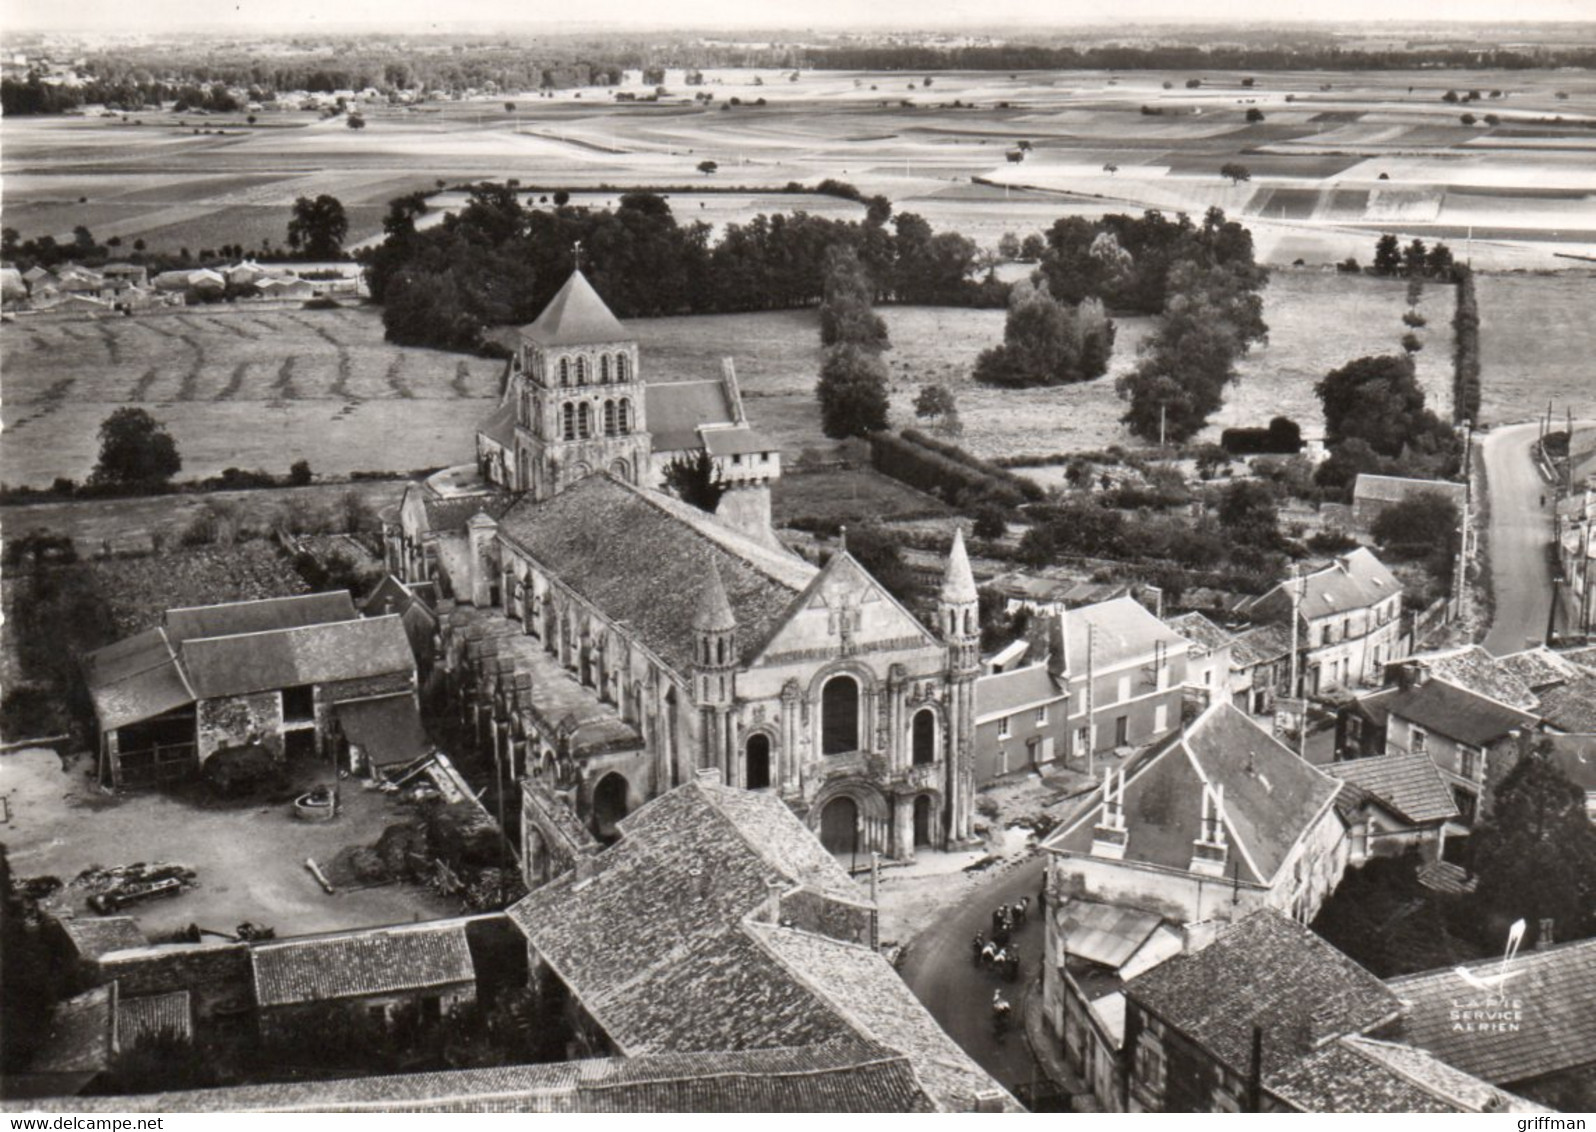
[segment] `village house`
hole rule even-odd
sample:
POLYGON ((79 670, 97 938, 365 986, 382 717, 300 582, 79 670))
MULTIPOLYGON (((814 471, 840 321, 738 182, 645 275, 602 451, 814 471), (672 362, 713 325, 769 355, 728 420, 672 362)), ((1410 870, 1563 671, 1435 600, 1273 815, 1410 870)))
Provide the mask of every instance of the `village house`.
POLYGON ((1375 754, 1421 755, 1433 761, 1450 790, 1462 825, 1471 827, 1490 794, 1516 763, 1532 734, 1541 727, 1539 717, 1430 675, 1423 663, 1403 666, 1401 680, 1393 687, 1361 696, 1342 708, 1337 717, 1337 749, 1340 757, 1354 758, 1375 754))
POLYGON ((1061 648, 1041 661, 978 677, 975 692, 975 750, 977 783, 981 785, 1017 771, 1034 769, 1064 756, 1069 744, 1069 695, 1061 648))
POLYGON ((1166 624, 1188 642, 1186 688, 1191 699, 1200 710, 1216 700, 1231 698, 1232 635, 1200 613, 1192 611, 1166 619, 1166 624))
POLYGON ((1011 1096, 944 1033, 875 946, 876 909, 862 890, 777 796, 725 786, 711 768, 621 820, 618 841, 533 891, 508 913, 526 936, 534 988, 543 1004, 564 1005, 572 1056, 596 1057, 787 1051, 787 1056, 849 1042, 905 1055, 931 1105, 940 1111, 1019 1110, 1011 1096))
MULTIPOLYGON (((1415 846, 1427 863, 1441 859, 1449 826, 1460 814, 1450 789, 1434 762, 1427 755, 1398 753, 1329 763, 1322 769, 1343 782, 1336 804, 1349 829, 1350 861, 1356 865, 1373 856, 1396 856, 1415 846)), ((1455 832, 1467 832, 1458 826, 1455 832)))
POLYGON ((421 1023, 436 1022, 477 998, 476 974, 464 924, 458 920, 298 937, 256 944, 250 951, 254 996, 262 1034, 291 1036, 300 1025, 314 1024, 331 1009, 364 1011, 385 1025, 392 1024, 402 1007, 412 1009, 421 1023))
MULTIPOLYGON (((780 464, 746 424, 729 367, 717 382, 644 383, 637 345, 578 272, 521 337, 502 403, 478 437, 478 464, 448 470, 411 489, 386 528, 390 569, 404 582, 434 581, 439 589, 439 659, 461 712, 507 781, 544 780, 554 805, 570 807, 600 840, 613 837, 620 817, 710 766, 743 790, 773 790, 798 811, 832 851, 913 857, 916 846, 958 843, 971 836, 974 782, 974 683, 980 671, 976 588, 960 535, 948 560, 934 631, 915 619, 840 544, 820 569, 779 545, 769 526, 769 486, 780 464), (731 485, 714 515, 656 489, 664 458, 697 453, 718 461, 731 485)), ((565 823, 557 815, 531 815, 542 839, 560 841, 565 823)))
POLYGON ((1141 746, 1157 741, 1181 724, 1184 688, 1188 681, 1188 642, 1133 598, 1122 597, 1074 609, 1063 615, 1064 670, 1069 676, 1070 755, 1079 759, 1100 751, 1141 746))
POLYGON ((1338 884, 1348 861, 1347 829, 1336 809, 1339 783, 1303 761, 1227 701, 1219 701, 1180 732, 1120 768, 1106 769, 1104 789, 1042 843, 1049 856, 1043 961, 1043 1015, 1072 1069, 1086 1077, 1100 1105, 1123 1109, 1124 982, 1211 938, 1216 928, 1263 906, 1309 921, 1338 884))
POLYGON ((84 677, 98 725, 98 765, 102 780, 116 787, 142 786, 189 777, 220 751, 258 746, 280 759, 319 756, 330 760, 355 744, 377 763, 409 759, 423 743, 417 705, 416 665, 399 615, 361 619, 346 591, 168 610, 159 625, 84 657, 84 677))
POLYGON ((1125 1110, 1136 1112, 1539 1112, 1547 1110, 1420 1048, 1374 1036, 1398 1018, 1401 1004, 1392 989, 1299 923, 1265 908, 1228 927, 1207 948, 1179 956, 1130 981, 1125 988, 1125 1110))
POLYGON ((1130 583, 1085 581, 1074 578, 1055 578, 1023 571, 1012 571, 995 577, 984 586, 1004 599, 1004 612, 1011 616, 1022 610, 1036 616, 1055 617, 1070 609, 1132 595, 1130 583))
POLYGON ((1229 686, 1232 702, 1238 709, 1255 716, 1272 716, 1277 698, 1289 695, 1291 663, 1291 637, 1289 627, 1278 624, 1263 624, 1244 629, 1234 634, 1231 640, 1229 686))
POLYGON ((1444 481, 1416 479, 1360 473, 1354 480, 1352 514, 1355 525, 1366 531, 1372 530, 1380 515, 1389 507, 1416 497, 1431 495, 1446 499, 1456 507, 1460 516, 1466 514, 1468 503, 1468 485, 1444 481))
POLYGON ((1395 1030, 1400 1039, 1424 1050, 1457 1069, 1561 1111, 1588 1112, 1596 1101, 1596 938, 1554 945, 1544 931, 1538 947, 1509 957, 1493 957, 1443 969, 1392 978, 1385 983, 1401 1004, 1401 1019, 1395 1030))
POLYGON ((1403 658, 1408 650, 1401 617, 1402 589, 1394 575, 1365 547, 1340 555, 1332 566, 1282 583, 1244 605, 1241 611, 1254 620, 1291 624, 1294 618, 1298 627, 1299 687, 1292 694, 1320 698, 1381 683, 1386 663, 1403 658))

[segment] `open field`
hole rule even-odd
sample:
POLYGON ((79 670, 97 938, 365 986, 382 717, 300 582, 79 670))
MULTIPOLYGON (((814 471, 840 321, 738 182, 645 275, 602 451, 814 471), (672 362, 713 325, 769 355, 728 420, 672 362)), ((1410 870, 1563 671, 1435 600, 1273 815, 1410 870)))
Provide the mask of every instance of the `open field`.
POLYGON ((867 468, 803 471, 788 467, 772 489, 773 522, 779 527, 796 519, 824 519, 844 523, 853 523, 929 513, 951 514, 950 510, 936 498, 909 487, 901 482, 867 468))
POLYGON ((405 471, 469 460, 474 427, 491 408, 504 363, 437 351, 392 346, 383 341, 380 316, 373 308, 320 311, 192 308, 182 313, 99 321, 19 321, 0 329, 0 353, 5 369, 5 450, 0 455, 0 480, 12 485, 47 486, 57 475, 83 480, 98 457, 98 424, 121 404, 143 404, 170 428, 184 461, 181 478, 203 478, 231 466, 280 473, 303 457, 318 475, 346 475, 357 470, 405 471))
MULTIPOLYGON (((945 72, 925 77, 908 73, 804 72, 796 83, 739 69, 707 71, 708 108, 690 102, 677 71, 666 76, 673 95, 658 103, 615 103, 607 90, 563 91, 553 98, 505 96, 404 107, 370 107, 359 132, 310 112, 268 109, 253 128, 240 117, 148 112, 131 117, 8 118, 0 127, 8 222, 26 237, 87 225, 99 237, 142 238, 159 250, 283 240, 292 199, 330 191, 351 209, 351 244, 378 234, 383 203, 404 192, 483 178, 518 177, 524 184, 585 189, 707 184, 722 188, 768 187, 838 177, 992 247, 1004 231, 1039 231, 1061 214, 1156 208, 1198 213, 1215 204, 1249 220, 1266 261, 1320 263, 1372 253, 1371 231, 1389 227, 1405 236, 1476 232, 1471 249, 1477 266, 1557 268, 1556 251, 1596 255, 1596 174, 1591 166, 1596 80, 1564 72, 1264 73, 1249 88, 1233 73, 945 72), (1228 160, 1248 166, 1253 180, 1235 187, 1217 174, 1228 160), (1440 101, 1446 89, 1484 91, 1481 101, 1460 106, 1440 101), (973 177, 1000 183, 994 194, 968 195, 973 177), (1034 147, 1022 164, 1004 158, 1022 138, 1034 147), (721 166, 711 180, 695 170, 705 158, 721 166), (1464 110, 1482 121, 1461 125, 1464 110)), ((748 192, 735 201, 678 200, 678 214, 723 225, 779 203, 748 192)))
POLYGON ((1567 275, 1485 275, 1478 278, 1477 289, 1481 313, 1482 395, 1481 416, 1484 423, 1497 424, 1537 417, 1550 401, 1559 420, 1571 408, 1575 419, 1596 417, 1596 274, 1585 272, 1567 275))

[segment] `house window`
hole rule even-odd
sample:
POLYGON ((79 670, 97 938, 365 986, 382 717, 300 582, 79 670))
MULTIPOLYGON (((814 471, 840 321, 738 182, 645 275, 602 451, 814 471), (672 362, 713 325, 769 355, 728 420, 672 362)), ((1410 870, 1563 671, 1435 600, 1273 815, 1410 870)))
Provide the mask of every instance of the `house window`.
POLYGON ((285 723, 304 722, 314 721, 315 715, 314 686, 306 685, 283 689, 281 693, 283 718, 285 723))
POLYGON ((1162 1051, 1157 1039, 1144 1030, 1138 1037, 1135 1053, 1134 1068, 1136 1078, 1153 1094, 1162 1096, 1165 1086, 1165 1063, 1162 1051))
POLYGON ((1344 638, 1350 639, 1353 635, 1352 630, 1352 619, 1349 614, 1344 620, 1342 634, 1344 638))
POLYGON ((1004 716, 999 719, 997 735, 999 739, 1008 739, 1011 735, 1011 716, 1004 716))
POLYGON ((1035 711, 1035 722, 1037 726, 1042 726, 1047 724, 1048 720, 1048 707, 1045 705, 1038 707, 1035 711))
POLYGON ((1412 727, 1410 744, 1411 752, 1417 754, 1427 753, 1427 733, 1419 727, 1412 727))
POLYGON ((1480 754, 1477 750, 1467 747, 1463 747, 1460 752, 1460 772, 1462 776, 1472 781, 1478 781, 1480 776, 1480 754))
POLYGON ((1130 677, 1127 675, 1123 675, 1118 678, 1116 702, 1122 702, 1130 698, 1130 677))
POLYGON ((1076 733, 1076 748, 1077 754, 1086 752, 1089 748, 1091 740, 1090 729, 1088 726, 1079 727, 1076 733))

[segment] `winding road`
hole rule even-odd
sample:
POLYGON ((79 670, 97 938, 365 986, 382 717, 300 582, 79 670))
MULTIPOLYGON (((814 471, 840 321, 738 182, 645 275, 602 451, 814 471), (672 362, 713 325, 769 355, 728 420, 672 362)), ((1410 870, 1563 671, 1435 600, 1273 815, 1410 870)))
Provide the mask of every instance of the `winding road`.
POLYGON ((1502 655, 1545 642, 1554 595, 1548 549, 1553 533, 1552 490, 1542 479, 1530 452, 1540 432, 1537 422, 1495 428, 1483 437, 1481 445, 1489 504, 1488 546, 1494 609, 1492 625, 1482 644, 1491 654, 1502 655))
POLYGON ((1048 1080, 1031 1054, 1020 1015, 1023 994, 1038 978, 1044 937, 1036 902, 1047 858, 1040 853, 999 874, 947 912, 942 920, 916 937, 901 972, 907 984, 952 1039, 1011 1092, 1031 1088, 1048 1080), (1013 985, 972 964, 971 941, 978 930, 990 935, 992 911, 1001 903, 1011 904, 1027 894, 1033 899, 1027 925, 1014 935, 1023 960, 1019 979, 1013 985), (996 1040, 992 1024, 991 1003, 994 989, 1001 989, 1015 1010, 1003 1041, 996 1040))

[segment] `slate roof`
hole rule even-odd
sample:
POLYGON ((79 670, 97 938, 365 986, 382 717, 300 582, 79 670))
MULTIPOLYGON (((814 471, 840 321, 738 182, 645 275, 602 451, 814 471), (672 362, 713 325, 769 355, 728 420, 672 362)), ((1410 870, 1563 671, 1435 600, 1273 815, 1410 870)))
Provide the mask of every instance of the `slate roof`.
POLYGON ((516 407, 515 402, 507 399, 502 402, 489 416, 479 428, 478 433, 507 450, 514 447, 516 407))
POLYGON ((1231 668, 1242 670, 1291 656, 1290 627, 1271 623, 1251 627, 1236 634, 1231 641, 1231 668))
POLYGON ((1398 815, 1417 825, 1458 816, 1458 812, 1451 793, 1432 760, 1426 754, 1389 754, 1381 757, 1361 758, 1331 763, 1321 768, 1329 774, 1366 791, 1398 815))
POLYGON ((711 456, 716 457, 755 453, 768 453, 778 451, 777 445, 765 434, 746 426, 704 429, 701 434, 704 446, 711 456))
POLYGON ((85 682, 102 729, 109 731, 134 722, 156 716, 193 702, 194 698, 162 629, 155 627, 86 655, 83 664, 85 682))
POLYGON ((292 1082, 157 1094, 71 1098, 71 1112, 345 1112, 378 1111, 597 1113, 805 1112, 818 1114, 852 1112, 928 1112, 935 1107, 907 1058, 891 1050, 852 1038, 798 1048, 641 1056, 374 1077, 292 1082))
POLYGON ((1298 1065, 1325 1042, 1344 1035, 1361 1033, 1396 1016, 1398 999, 1380 980, 1300 924, 1270 909, 1255 911, 1224 931, 1204 949, 1179 955, 1126 983, 1126 996, 1193 1041, 1235 1073, 1245 1077, 1249 1069, 1253 1026, 1262 1028, 1262 1070, 1264 1086, 1303 1106, 1326 1085, 1318 1065, 1298 1065))
POLYGON ((817 573, 816 568, 790 554, 768 548, 724 526, 708 514, 665 496, 626 485, 607 475, 593 475, 541 503, 524 497, 501 519, 499 535, 519 547, 612 621, 629 623, 635 638, 679 672, 688 671, 694 656, 693 616, 704 578, 712 567, 718 571, 738 627, 737 643, 743 659, 751 658, 782 622, 795 598, 817 573))
POLYGON ((66 917, 56 920, 80 958, 94 959, 111 952, 148 946, 149 941, 134 919, 127 916, 104 917, 66 917))
POLYGON ((733 413, 722 381, 716 378, 682 382, 648 383, 644 391, 645 421, 654 452, 661 453, 698 449, 704 445, 698 430, 701 425, 733 423, 733 413))
MULTIPOLYGON (((1417 654, 1387 666, 1387 673, 1400 669, 1404 664, 1422 663, 1432 678, 1439 678, 1522 710, 1532 710, 1538 701, 1529 684, 1519 673, 1518 668, 1528 668, 1523 663, 1510 665, 1507 658, 1498 658, 1476 644, 1458 648, 1429 653, 1417 654)), ((1523 658, 1528 654, 1514 654, 1523 658)))
POLYGON ((1535 716, 1453 684, 1448 681, 1432 677, 1417 687, 1395 690, 1393 694, 1380 696, 1379 706, 1387 715, 1400 717, 1431 732, 1470 746, 1482 747, 1504 736, 1513 729, 1532 729, 1539 723, 1535 716))
POLYGON ((352 620, 358 617, 348 590, 309 594, 168 610, 162 622, 173 648, 180 648, 189 640, 262 632, 352 620))
MULTIPOLYGON (((1256 884, 1269 885, 1299 840, 1311 830, 1334 801, 1340 785, 1272 737, 1224 699, 1207 708, 1189 727, 1143 755, 1125 779, 1124 814, 1128 837, 1122 859, 1184 872, 1189 869, 1194 843, 1201 831, 1201 782, 1224 786, 1225 824, 1232 852, 1226 871, 1256 884)), ((1093 829, 1103 810, 1100 797, 1044 842, 1048 849, 1086 856, 1091 852, 1093 829)))
POLYGON ((1233 636, 1201 613, 1192 611, 1167 619, 1166 623, 1170 629, 1189 641, 1205 650, 1212 652, 1230 645, 1233 636))
POLYGON ((190 994, 186 989, 168 993, 134 998, 119 997, 116 1009, 116 1033, 120 1049, 127 1051, 143 1040, 171 1036, 185 1040, 193 1040, 193 1028, 190 994))
POLYGON ((390 615, 286 630, 188 641, 182 648, 182 662, 198 697, 205 700, 284 688, 414 671, 414 660, 400 616, 390 615))
POLYGON ((467 495, 438 497, 422 492, 422 504, 429 531, 450 531, 463 530, 470 519, 481 511, 496 519, 500 518, 515 501, 515 497, 506 492, 495 491, 467 495))
POLYGON ((567 346, 631 342, 635 337, 625 330, 580 270, 575 270, 534 321, 521 329, 522 336, 544 346, 567 346))
POLYGON ((1402 1036, 1412 1044, 1430 1051, 1447 1064, 1499 1086, 1596 1064, 1596 938, 1520 953, 1505 965, 1500 958, 1485 959, 1453 968, 1393 978, 1386 983, 1402 1003, 1402 1036), (1516 1002, 1515 1027, 1460 1026, 1452 1016, 1461 1009, 1497 1005, 1504 994, 1511 1010, 1516 1002), (1505 975, 1500 992, 1478 990, 1460 975, 1466 969, 1477 978, 1505 975))
POLYGON ((1300 585, 1299 611, 1307 621, 1372 606, 1402 591, 1401 585, 1387 567, 1368 549, 1360 547, 1338 558, 1335 564, 1306 576, 1297 582, 1284 582, 1246 604, 1244 608, 1249 612, 1278 619, 1289 619, 1293 588, 1300 585))
POLYGON ((463 925, 458 920, 381 928, 261 943, 250 948, 257 1002, 262 1008, 452 985, 475 980, 475 972, 463 925))
POLYGON ((1561 685, 1550 688, 1541 693, 1538 712, 1552 727, 1574 734, 1596 733, 1596 676, 1582 675, 1561 685))
POLYGON ((1094 667, 1099 671, 1143 657, 1151 657, 1160 642, 1171 648, 1183 648, 1187 641, 1131 597, 1121 597, 1069 610, 1064 616, 1067 652, 1075 672, 1084 673, 1088 648, 1089 627, 1095 627, 1094 667))
POLYGON ((1047 663, 1029 665, 1000 673, 977 677, 975 688, 976 719, 978 723, 1005 716, 1017 710, 1067 699, 1068 691, 1050 675, 1047 663))

